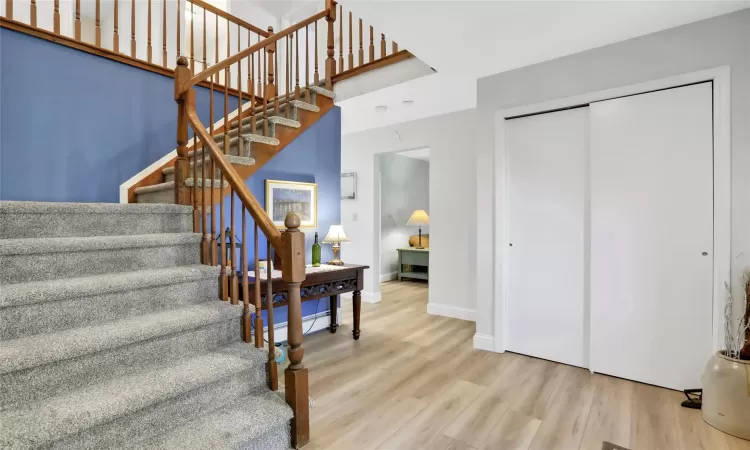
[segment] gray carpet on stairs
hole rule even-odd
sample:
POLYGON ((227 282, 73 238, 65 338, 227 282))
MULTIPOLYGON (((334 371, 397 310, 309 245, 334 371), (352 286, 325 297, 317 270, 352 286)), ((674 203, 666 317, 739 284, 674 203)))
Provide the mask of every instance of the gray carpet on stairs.
POLYGON ((62 448, 261 449, 265 450, 286 449, 290 446, 289 422, 293 413, 280 396, 268 390, 265 365, 268 353, 241 341, 241 308, 218 300, 217 268, 199 265, 199 235, 192 233, 191 208, 165 204, 137 204, 133 205, 18 202, 0 202, 0 431, 0 449, 62 448))

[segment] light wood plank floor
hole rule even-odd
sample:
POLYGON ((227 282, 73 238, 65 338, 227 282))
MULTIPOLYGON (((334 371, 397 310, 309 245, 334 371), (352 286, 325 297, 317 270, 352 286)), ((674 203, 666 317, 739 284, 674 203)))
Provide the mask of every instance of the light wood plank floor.
POLYGON ((473 323, 426 314, 427 288, 425 284, 413 282, 390 282, 382 285, 382 303, 363 305, 360 341, 351 338, 351 301, 343 301, 344 323, 335 335, 325 331, 304 337, 305 362, 309 370, 310 390, 316 406, 311 410, 311 442, 305 450, 365 449, 414 450, 528 449, 533 450, 600 450, 604 440, 634 450, 727 450, 750 449, 750 442, 723 434, 703 422, 698 411, 681 408, 682 395, 678 392, 591 373, 586 370, 511 353, 499 354, 474 350, 471 343, 475 328, 473 323))

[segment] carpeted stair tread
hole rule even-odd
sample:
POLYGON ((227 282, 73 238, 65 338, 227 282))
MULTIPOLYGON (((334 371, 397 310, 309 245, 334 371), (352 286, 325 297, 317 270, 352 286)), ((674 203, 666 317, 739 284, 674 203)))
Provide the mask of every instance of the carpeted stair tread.
POLYGON ((184 214, 189 215, 193 212, 190 206, 162 204, 144 204, 130 203, 126 204, 116 203, 85 203, 51 202, 13 201, 0 201, 0 214, 123 214, 184 214))
POLYGON ((18 409, 0 412, 0 423, 4 426, 0 443, 2 448, 46 447, 60 439, 133 413, 150 406, 187 393, 206 385, 252 369, 254 363, 250 360, 219 353, 208 353, 145 371, 87 386, 78 390, 41 401, 18 409))
POLYGON ((117 273, 42 281, 38 281, 5 285, 0 290, 0 308, 13 307, 37 303, 50 302, 74 298, 87 297, 117 292, 141 289, 149 287, 196 281, 202 279, 211 279, 218 276, 219 268, 214 266, 198 265, 190 265, 138 271, 117 273))
POLYGON ((203 303, 147 315, 137 316, 96 325, 88 326, 5 341, 0 345, 0 374, 4 374, 86 355, 143 341, 240 317, 242 308, 211 299, 203 303))
POLYGON ((138 187, 133 191, 136 195, 140 194, 144 194, 161 191, 167 190, 169 189, 174 190, 174 181, 169 181, 167 182, 159 183, 152 185, 138 187))
POLYGON ((196 243, 200 242, 201 237, 200 233, 159 233, 157 234, 113 236, 74 237, 54 238, 40 238, 6 239, 0 240, 0 256, 79 252, 141 248, 160 247, 196 243))
MULTIPOLYGON (((253 158, 243 156, 231 155, 224 155, 225 160, 231 164, 244 165, 253 165, 255 162, 253 158)), ((171 166, 162 170, 162 174, 166 175, 169 174, 173 174, 175 170, 175 166, 171 166)), ((204 158, 203 162, 210 166, 211 158, 204 158)), ((190 166, 191 167, 190 174, 192 174, 192 168, 195 163, 195 161, 191 159, 190 166)), ((202 165, 200 161, 198 164, 198 171, 200 175, 202 165)), ((219 167, 215 165, 217 171, 219 167)), ((210 168, 206 170, 210 173, 210 168)), ((203 152, 199 151, 199 155, 203 152)), ((192 152, 189 156, 192 157, 192 152)))
MULTIPOLYGON (((267 120, 270 126, 280 125, 292 128, 300 128, 302 123, 294 118, 289 118, 274 115, 266 118, 256 118, 256 130, 255 134, 263 134, 264 128, 264 120, 267 120)), ((252 134, 252 127, 251 118, 243 118, 243 122, 242 133, 252 134)), ((230 130, 227 134, 231 139, 237 136, 238 132, 236 127, 230 130)), ((219 136, 216 141, 222 141, 219 136)), ((272 130, 269 126, 269 134, 272 130)), ((231 141, 232 145, 236 141, 231 141)))
MULTIPOLYGON (((199 450, 242 448, 244 444, 262 437, 275 428, 282 427, 289 433, 287 423, 294 415, 279 393, 268 392, 261 395, 243 397, 232 404, 222 407, 191 422, 171 430, 161 437, 145 444, 142 448, 168 450, 194 449, 199 450)), ((264 447, 268 450, 284 449, 288 448, 288 437, 280 435, 276 443, 266 443, 264 447)))
POLYGON ((316 94, 322 95, 331 99, 335 100, 336 94, 332 91, 319 86, 312 85, 310 86, 309 87, 310 91, 316 94))
MULTIPOLYGON (((263 132, 262 128, 258 128, 255 134, 251 133, 243 134, 242 136, 245 142, 262 144, 274 146, 280 145, 280 142, 277 138, 269 136, 265 136, 261 134, 263 132)), ((223 150, 224 148, 224 140, 222 135, 218 135, 214 138, 218 147, 223 150)), ((230 148, 238 146, 239 139, 236 135, 229 138, 229 144, 230 148)), ((193 155, 190 152, 189 157, 193 155)), ((243 148, 243 153, 246 151, 243 148)))
MULTIPOLYGON (((226 180, 216 179, 205 179, 197 178, 197 187, 202 187, 204 186, 208 188, 225 188, 229 186, 229 184, 226 180)), ((194 186, 196 180, 192 177, 188 177, 184 182, 185 186, 192 187, 194 186)))

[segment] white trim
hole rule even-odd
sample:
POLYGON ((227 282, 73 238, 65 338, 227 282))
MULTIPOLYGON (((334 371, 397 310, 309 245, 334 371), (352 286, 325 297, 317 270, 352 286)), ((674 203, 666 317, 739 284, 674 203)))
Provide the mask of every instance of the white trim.
POLYGON ((631 85, 497 111, 494 118, 495 131, 494 202, 494 229, 498 234, 495 239, 493 252, 494 276, 493 296, 494 314, 495 352, 505 351, 506 327, 504 321, 506 317, 507 253, 507 186, 505 132, 504 122, 507 117, 536 113, 587 104, 612 98, 706 81, 713 81, 714 135, 714 261, 713 328, 714 350, 720 350, 723 344, 723 317, 724 283, 729 280, 731 267, 731 117, 730 66, 719 67, 631 85))
MULTIPOLYGON (((303 333, 314 333, 314 332, 329 328, 330 322, 330 311, 324 311, 303 318, 302 325, 303 333)), ((277 324, 274 325, 274 339, 276 343, 287 341, 288 331, 288 322, 277 324)), ((337 308, 337 324, 341 326, 342 320, 342 308, 337 308)), ((268 340, 268 325, 264 329, 264 339, 268 340)))
POLYGON ((474 309, 463 308, 450 305, 437 304, 433 303, 428 303, 427 308, 427 314, 436 315, 453 318, 470 321, 476 321, 476 310, 474 309))
MULTIPOLYGON (((121 184, 119 189, 120 195, 120 203, 128 203, 128 191, 131 187, 157 170, 165 164, 177 156, 177 151, 175 149, 170 152, 138 173, 121 184)), ((222 118, 214 123, 214 130, 224 125, 224 118, 222 118)), ((240 113, 237 109, 228 115, 228 120, 232 120, 240 113)), ((244 112, 250 109, 252 106, 249 102, 243 105, 243 112, 244 112)), ((195 138, 191 138, 187 144, 188 148, 194 146, 195 138)))
POLYGON ((399 272, 396 271, 387 273, 380 275, 380 281, 381 283, 398 279, 398 273, 399 272))
POLYGON ((494 336, 483 334, 476 333, 473 338, 473 348, 480 350, 489 351, 495 351, 495 340, 494 336))
MULTIPOLYGON (((381 300, 381 292, 369 292, 361 291, 361 298, 362 302, 367 303, 379 303, 381 300)), ((353 295, 354 294, 350 292, 348 293, 341 294, 341 298, 344 299, 351 300, 353 295)))

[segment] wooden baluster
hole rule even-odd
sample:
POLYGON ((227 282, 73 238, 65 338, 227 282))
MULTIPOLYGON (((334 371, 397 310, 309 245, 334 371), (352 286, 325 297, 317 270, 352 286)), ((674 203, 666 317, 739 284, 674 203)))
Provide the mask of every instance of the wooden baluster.
MULTIPOLYGON (((255 53, 252 53, 249 60, 250 64, 250 84, 251 106, 250 112, 251 118, 251 134, 256 134, 256 116, 254 107, 256 103, 255 75, 255 53)), ((257 231, 257 224, 256 229, 257 231)), ((256 255, 257 258, 257 252, 256 255)))
MULTIPOLYGON (((227 41, 226 52, 226 57, 229 58, 231 51, 231 45, 230 26, 230 22, 226 19, 226 37, 227 41)), ((224 80, 226 85, 229 85, 231 82, 231 74, 230 67, 227 67, 225 74, 225 78, 224 80)))
POLYGON ((396 41, 392 41, 392 53, 394 54, 398 52, 398 45, 396 41))
MULTIPOLYGON (((131 55, 134 59, 136 56, 136 49, 135 28, 136 17, 135 10, 136 0, 131 0, 131 55)), ((191 66, 191 68, 191 74, 193 71, 191 66)))
POLYGON ((386 42, 385 35, 383 34, 381 34, 381 48, 380 57, 383 58, 386 56, 386 42))
POLYGON ((329 13, 326 17, 327 25, 328 23, 327 42, 326 77, 326 89, 332 90, 332 78, 335 74, 336 66, 334 56, 335 52, 334 47, 334 23, 336 19, 336 13, 335 2, 332 0, 326 0, 326 6, 329 13))
POLYGON ((273 272, 272 268, 273 256, 273 248, 269 240, 267 240, 267 266, 266 297, 268 324, 268 360, 267 367, 268 371, 269 387, 272 391, 278 391, 278 372, 275 355, 274 316, 274 309, 272 281, 273 272))
MULTIPOLYGON (((81 31, 80 8, 80 0, 76 0, 75 7, 75 20, 74 35, 75 39, 80 41, 81 39, 81 31)), ((12 5, 12 0, 9 0, 11 3, 12 5)))
POLYGON ((163 48, 162 55, 162 66, 166 68, 167 66, 168 55, 167 54, 167 22, 166 18, 167 10, 166 6, 167 2, 166 0, 162 0, 162 44, 163 48))
POLYGON ((241 270, 243 299, 242 300, 243 307, 242 318, 242 337, 244 342, 248 344, 252 342, 252 333, 251 329, 252 325, 251 319, 249 299, 249 294, 247 250, 247 236, 246 227, 247 229, 246 219, 247 213, 244 204, 241 209, 242 217, 242 221, 241 225, 242 229, 241 270))
MULTIPOLYGON (((6 0, 6 18, 11 19, 13 19, 13 0, 6 0)), ((81 0, 76 0, 79 1, 81 0)))
MULTIPOLYGON (((225 301, 229 299, 227 265, 225 226, 224 202, 220 195, 218 199, 220 207, 220 227, 221 239, 220 243, 221 247, 219 256, 221 261, 220 278, 219 282, 220 296, 221 300, 225 301)), ((228 83, 225 81, 228 80, 228 70, 224 69, 224 123, 223 140, 224 144, 223 151, 224 155, 228 154, 230 137, 228 135, 229 128, 228 113, 228 83)), ((220 170, 219 184, 220 190, 224 183, 224 172, 220 170)))
MULTIPOLYGON (((191 201, 193 208, 193 233, 200 233, 200 215, 201 213, 198 208, 197 198, 198 186, 198 180, 197 171, 198 159, 195 151, 197 151, 199 142, 197 138, 194 138, 194 143, 193 148, 194 150, 192 168, 192 178, 191 201)), ((202 156, 206 154, 205 147, 202 156)), ((202 184, 205 180, 201 180, 202 184)))
POLYGON ((181 40, 181 18, 182 14, 181 9, 181 0, 177 0, 176 4, 177 4, 177 21, 176 32, 176 50, 178 58, 181 56, 180 48, 181 48, 180 42, 181 40))
POLYGON ((286 117, 290 117, 290 104, 289 106, 291 88, 292 58, 292 34, 286 36, 286 41, 285 49, 286 47, 285 62, 286 67, 285 86, 285 96, 287 104, 285 112, 286 112, 286 117))
POLYGON ((307 25, 305 28, 305 64, 306 62, 305 69, 305 74, 306 100, 307 104, 311 102, 310 97, 310 93, 309 86, 310 88, 309 75, 309 35, 308 31, 309 27, 307 25))
POLYGON ((262 101, 263 123, 263 135, 268 136, 269 129, 268 128, 267 113, 268 91, 268 85, 265 80, 266 80, 267 68, 266 70, 267 51, 267 47, 264 46, 262 60, 263 58, 263 71, 261 75, 263 79, 263 97, 262 101))
POLYGON ((177 136, 177 157, 175 163, 175 203, 181 205, 190 205, 190 193, 189 188, 185 185, 185 181, 188 177, 189 173, 189 160, 187 154, 188 130, 187 107, 189 93, 193 91, 183 92, 180 91, 185 84, 189 82, 191 75, 186 58, 180 57, 177 61, 177 67, 175 70, 175 90, 178 107, 177 136))
POLYGON ((315 33, 314 41, 315 45, 314 46, 314 78, 313 76, 314 83, 317 87, 319 84, 318 57, 318 25, 317 27, 318 20, 314 24, 314 35, 315 33))
MULTIPOLYGON (((37 11, 36 0, 31 0, 30 5, 30 25, 36 27, 37 23, 37 11)), ((97 0, 97 30, 98 28, 98 14, 99 0, 97 0)))
POLYGON ((59 4, 59 0, 54 0, 53 26, 54 33, 59 34, 60 34, 60 21, 59 4))
MULTIPOLYGON (((95 44, 97 47, 101 47, 101 37, 100 14, 100 0, 96 0, 95 3, 95 44)), ((35 25, 35 11, 34 16, 32 20, 32 25, 35 25)), ((35 3, 34 0, 32 0, 32 3, 35 3)))
POLYGON ((365 63, 365 49, 362 45, 362 39, 364 39, 362 32, 362 19, 359 19, 359 55, 358 53, 359 59, 359 63, 358 65, 360 66, 365 63))
MULTIPOLYGON (((268 79, 265 95, 265 100, 268 104, 276 97, 275 84, 275 73, 274 68, 276 44, 274 42, 266 46, 267 62, 267 81, 268 79)), ((273 27, 269 26, 268 29, 269 36, 273 36, 273 27)), ((268 136, 267 121, 266 119, 266 126, 265 135, 268 136)), ((267 109, 264 104, 264 118, 267 114, 265 111, 267 109)), ((277 106, 275 106, 275 112, 278 114, 277 106)))
MULTIPOLYGON (((247 81, 250 106, 250 111, 253 112, 254 100, 253 91, 252 68, 252 54, 247 59, 247 75, 248 77, 247 81)), ((247 47, 249 48, 251 45, 251 32, 249 29, 247 32, 247 47)))
POLYGON ((350 10, 349 15, 349 45, 348 66, 350 70, 354 67, 353 44, 353 22, 352 13, 350 10))
POLYGON ((299 32, 297 32, 294 37, 295 43, 295 64, 296 68, 295 77, 295 100, 299 100, 300 98, 299 72, 300 68, 299 55, 299 32))
POLYGON ((205 8, 203 8, 203 31, 202 35, 203 39, 202 43, 203 51, 202 59, 203 61, 203 70, 207 69, 208 65, 207 56, 207 44, 206 27, 207 29, 206 22, 206 18, 207 13, 205 8))
POLYGON ((263 325, 261 297, 261 286, 259 256, 259 228, 257 222, 255 222, 254 227, 254 270, 255 272, 253 290, 254 297, 255 315, 254 327, 255 331, 254 339, 255 339, 255 348, 262 348, 264 339, 263 336, 263 325))
POLYGON ((194 3, 190 1, 190 19, 191 17, 190 24, 190 62, 191 72, 195 73, 194 64, 195 66, 194 47, 194 3))
POLYGON ((238 305, 238 279, 236 261, 236 242, 235 219, 235 196, 233 188, 230 186, 230 246, 230 262, 229 266, 230 270, 230 280, 231 284, 230 293, 231 294, 230 303, 234 305, 238 305))
MULTIPOLYGON (((219 34, 218 30, 219 26, 218 15, 215 15, 215 64, 218 64, 219 60, 219 34)), ((216 81, 218 84, 219 77, 219 73, 218 73, 214 76, 216 76, 216 81)))
MULTIPOLYGON (((258 51, 257 66, 257 74, 256 78, 257 84, 257 88, 256 92, 260 95, 264 95, 265 91, 265 73, 261 71, 261 66, 265 64, 265 48, 262 55, 260 50, 258 51)), ((262 36, 258 35, 258 43, 262 42, 261 41, 261 37, 262 36)), ((261 103, 262 105, 262 98, 261 103)))
POLYGON ((345 68, 344 69, 343 47, 344 49, 343 38, 343 21, 344 23, 343 14, 343 7, 339 4, 339 31, 340 35, 339 44, 339 66, 338 73, 344 72, 345 68))
MULTIPOLYGON (((210 252, 210 265, 215 266, 218 262, 216 234, 215 207, 216 204, 214 196, 214 191, 213 186, 210 190, 210 203, 209 207, 211 210, 211 225, 209 250, 210 252)), ((212 75, 210 82, 210 111, 209 115, 210 127, 210 134, 213 139, 214 133, 214 125, 215 121, 214 114, 214 78, 212 75)), ((210 178, 214 180, 216 172, 215 161, 211 157, 210 162, 210 178)))
MULTIPOLYGON (((274 111, 276 115, 279 115, 280 109, 279 95, 277 95, 277 87, 274 90, 274 111)), ((278 51, 274 51, 273 56, 273 61, 274 73, 278 73, 278 51)), ((278 46, 274 43, 274 49, 278 46)), ((278 84, 278 80, 276 80, 276 84, 278 84)))
POLYGON ((369 56, 369 62, 373 62, 375 58, 374 36, 374 29, 371 25, 370 28, 370 35, 369 56))
POLYGON ((152 25, 151 10, 152 12, 151 5, 151 0, 148 0, 147 3, 147 60, 150 64, 152 61, 152 25))
POLYGON ((303 363, 304 350, 302 346, 303 336, 300 289, 301 283, 305 279, 304 234, 299 231, 300 219, 295 213, 289 213, 285 220, 286 229, 282 234, 282 243, 284 250, 282 255, 283 265, 283 281, 287 287, 288 317, 288 356, 290 363, 285 372, 285 396, 287 403, 295 413, 291 423, 292 447, 300 448, 309 442, 309 421, 308 372, 303 363))
POLYGON ((114 25, 113 48, 114 52, 119 52, 119 5, 118 0, 114 0, 114 20, 113 18, 114 25))
MULTIPOLYGON (((200 155, 201 167, 201 203, 200 207, 202 240, 201 241, 201 261, 203 265, 211 265, 211 260, 210 250, 211 240, 208 235, 206 197, 207 196, 206 187, 207 180, 206 175, 206 169, 208 150, 205 144, 202 147, 203 150, 200 155)), ((193 160, 194 167, 198 163, 198 146, 196 141, 194 145, 193 160)), ((213 89, 211 89, 210 105, 211 109, 210 115, 213 116, 213 89)), ((215 174, 211 173, 210 179, 213 180, 215 174)), ((213 122, 210 127, 213 132, 213 122)))

